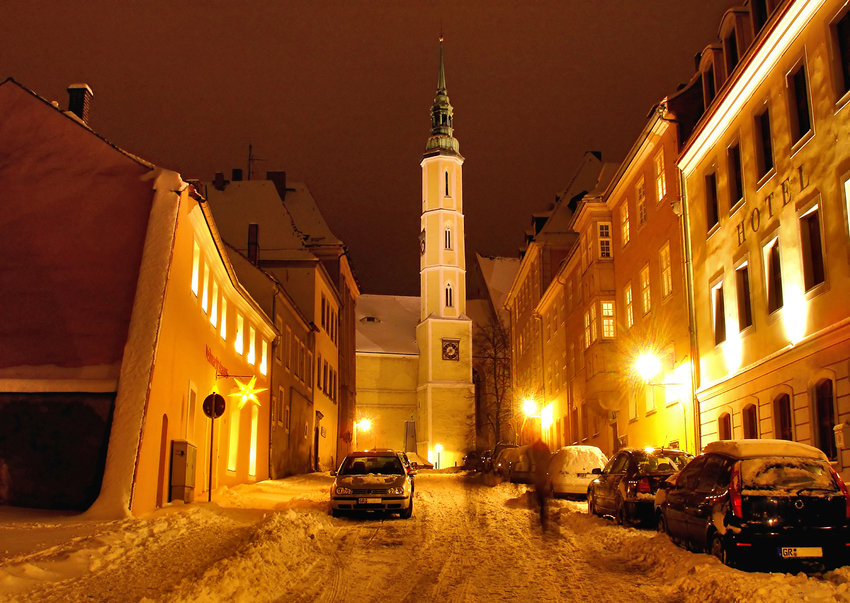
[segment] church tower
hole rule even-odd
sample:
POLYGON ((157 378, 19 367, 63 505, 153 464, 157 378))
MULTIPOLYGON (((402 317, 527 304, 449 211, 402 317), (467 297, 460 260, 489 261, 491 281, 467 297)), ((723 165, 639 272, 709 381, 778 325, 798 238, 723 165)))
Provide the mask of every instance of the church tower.
POLYGON ((446 467, 461 463, 463 456, 474 444, 474 394, 472 379, 472 323, 466 312, 465 244, 462 199, 462 165, 464 160, 459 151, 459 144, 453 133, 453 110, 447 93, 443 55, 443 40, 440 36, 440 61, 436 95, 431 110, 431 129, 421 163, 422 173, 422 206, 420 240, 420 320, 416 333, 419 355, 417 438, 418 453, 440 467, 446 467))

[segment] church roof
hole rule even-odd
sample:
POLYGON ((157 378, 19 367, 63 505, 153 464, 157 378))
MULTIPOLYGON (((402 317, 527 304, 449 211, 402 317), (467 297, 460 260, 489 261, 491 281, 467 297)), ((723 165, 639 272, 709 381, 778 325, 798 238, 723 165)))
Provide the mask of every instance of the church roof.
POLYGON ((364 294, 359 296, 356 303, 356 353, 408 354, 418 355, 419 351, 416 340, 416 329, 420 316, 420 297, 364 294))
POLYGON ((518 258, 500 257, 490 257, 476 254, 476 259, 479 265, 493 307, 501 316, 503 320, 507 320, 507 314, 504 308, 504 304, 514 279, 520 267, 521 262, 518 258))

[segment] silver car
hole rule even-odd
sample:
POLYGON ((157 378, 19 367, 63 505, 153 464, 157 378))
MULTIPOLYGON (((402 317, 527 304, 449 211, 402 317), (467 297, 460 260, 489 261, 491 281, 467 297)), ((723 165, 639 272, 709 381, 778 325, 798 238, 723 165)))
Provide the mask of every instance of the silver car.
POLYGON ((397 453, 392 451, 364 451, 350 453, 342 462, 338 470, 331 472, 335 479, 330 491, 331 513, 335 518, 346 512, 377 511, 391 513, 399 513, 402 518, 409 518, 413 510, 413 476, 415 472, 406 470, 397 453))

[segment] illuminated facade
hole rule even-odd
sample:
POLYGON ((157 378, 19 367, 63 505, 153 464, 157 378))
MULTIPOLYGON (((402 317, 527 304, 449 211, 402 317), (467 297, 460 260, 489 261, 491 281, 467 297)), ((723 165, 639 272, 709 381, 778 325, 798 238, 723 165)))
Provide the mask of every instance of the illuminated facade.
POLYGON ((206 499, 210 482, 213 488, 268 478, 268 389, 269 357, 276 334, 270 320, 238 283, 201 196, 176 173, 153 166, 113 146, 84 125, 85 111, 75 116, 63 112, 10 79, 0 84, 0 101, 4 114, 0 142, 13 158, 0 171, 4 202, 2 233, 4 327, 0 333, 0 457, 3 499, 9 504, 90 510, 93 515, 114 516, 146 512, 174 500, 206 499), (205 397, 217 390, 225 399, 224 415, 216 421, 213 438, 201 406, 205 397))
POLYGON ((693 90, 701 92, 699 118, 678 162, 686 183, 688 217, 693 259, 693 289, 700 362, 697 395, 700 404, 702 443, 724 438, 757 437, 790 439, 819 446, 843 468, 850 466, 850 456, 836 445, 833 429, 850 419, 850 310, 846 300, 850 287, 850 241, 848 187, 850 176, 850 139, 845 135, 850 125, 850 15, 844 1, 753 2, 746 8, 728 11, 721 24, 721 42, 704 50, 693 90))

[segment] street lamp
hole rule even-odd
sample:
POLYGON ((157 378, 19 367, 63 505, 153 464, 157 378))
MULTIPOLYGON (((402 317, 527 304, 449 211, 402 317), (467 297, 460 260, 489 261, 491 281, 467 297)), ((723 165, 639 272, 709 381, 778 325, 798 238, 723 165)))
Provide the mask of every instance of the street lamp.
POLYGON ((367 432, 371 427, 371 422, 368 418, 363 418, 358 422, 354 422, 354 447, 357 451, 357 436, 358 428, 363 432, 367 432))
MULTIPOLYGON (((648 387, 659 386, 666 388, 670 387, 675 388, 675 392, 681 405, 683 414, 683 428, 684 448, 687 448, 687 411, 682 390, 685 382, 655 382, 654 380, 662 370, 662 364, 659 358, 651 352, 644 352, 638 356, 634 365, 634 369, 648 387)), ((682 369, 687 365, 684 363, 673 372, 677 377, 681 377, 682 369)), ((667 397, 665 388, 665 402, 667 397)))

